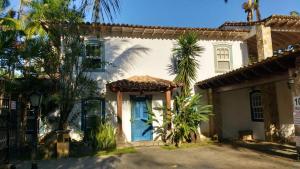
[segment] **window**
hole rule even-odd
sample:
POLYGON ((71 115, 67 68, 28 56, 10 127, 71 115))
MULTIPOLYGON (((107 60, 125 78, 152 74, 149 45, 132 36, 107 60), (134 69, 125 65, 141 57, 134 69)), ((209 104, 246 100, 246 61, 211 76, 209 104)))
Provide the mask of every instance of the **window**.
POLYGON ((95 40, 88 40, 87 42, 86 40, 85 47, 86 55, 84 60, 84 64, 89 68, 89 71, 104 71, 105 67, 105 54, 104 49, 105 51, 104 42, 105 41, 95 40))
POLYGON ((219 72, 225 72, 231 70, 232 66, 231 59, 231 46, 227 45, 218 45, 216 46, 215 47, 215 61, 216 71, 219 72))
POLYGON ((262 96, 261 92, 259 91, 254 91, 250 93, 250 97, 251 111, 252 120, 255 121, 264 121, 263 111, 262 96))
POLYGON ((105 119, 105 100, 101 98, 91 98, 82 101, 82 108, 81 127, 83 131, 87 131, 86 130, 91 128, 95 123, 97 119, 102 121, 102 123, 105 119))

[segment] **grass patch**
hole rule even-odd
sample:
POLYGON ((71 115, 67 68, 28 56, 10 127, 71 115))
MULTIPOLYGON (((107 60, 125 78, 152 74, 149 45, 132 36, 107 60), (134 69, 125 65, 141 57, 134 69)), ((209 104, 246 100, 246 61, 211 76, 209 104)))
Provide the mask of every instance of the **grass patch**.
POLYGON ((182 146, 178 147, 174 146, 176 145, 167 145, 159 146, 163 149, 168 150, 170 150, 184 149, 191 148, 200 147, 212 145, 216 142, 209 140, 207 141, 202 141, 199 143, 184 143, 180 145, 182 146))
POLYGON ((125 148, 116 149, 112 150, 102 151, 97 152, 96 156, 108 156, 119 155, 126 154, 135 153, 137 152, 135 148, 133 147, 127 147, 125 148))

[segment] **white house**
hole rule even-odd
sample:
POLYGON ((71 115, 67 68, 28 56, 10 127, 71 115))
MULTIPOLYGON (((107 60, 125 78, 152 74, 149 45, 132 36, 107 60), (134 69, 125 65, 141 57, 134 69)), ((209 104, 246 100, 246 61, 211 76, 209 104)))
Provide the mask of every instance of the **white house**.
MULTIPOLYGON (((198 73, 196 92, 208 89, 216 89, 220 86, 225 85, 235 79, 237 84, 239 77, 230 77, 219 80, 214 79, 228 72, 234 72, 241 67, 248 66, 251 60, 261 61, 268 57, 273 56, 273 50, 278 50, 296 42, 300 38, 297 34, 299 17, 281 16, 272 16, 259 22, 240 22, 226 23, 218 28, 193 28, 171 27, 160 27, 116 24, 82 25, 85 31, 86 53, 86 59, 91 59, 100 68, 89 70, 93 78, 100 81, 99 85, 102 90, 98 98, 93 98, 85 100, 74 108, 74 112, 80 115, 72 121, 79 121, 81 129, 88 127, 86 117, 92 114, 109 117, 115 121, 118 129, 119 142, 151 141, 156 137, 149 125, 143 122, 149 118, 146 110, 148 105, 154 107, 171 106, 172 94, 177 85, 172 82, 174 75, 170 74, 169 67, 172 63, 172 50, 175 46, 177 37, 191 30, 199 35, 199 45, 205 49, 199 58, 200 67, 198 73), (89 104, 98 105, 97 108, 89 109, 89 104), (108 65, 99 64, 107 61, 108 65)), ((249 98, 242 98, 253 91, 248 90, 244 93, 231 95, 226 93, 219 97, 226 107, 221 107, 216 117, 223 117, 219 127, 228 132, 221 133, 216 131, 216 123, 213 119, 208 123, 201 126, 201 134, 210 135, 216 133, 220 136, 231 138, 237 137, 239 131, 252 130, 256 139, 265 139, 264 118, 259 115, 260 121, 251 123, 251 116, 249 98), (236 110, 240 105, 245 109, 236 110), (232 123, 232 119, 242 118, 232 123), (243 120, 247 122, 248 126, 243 125, 243 120), (236 123, 239 125, 231 125, 236 123)), ((153 111, 162 123, 163 114, 168 112, 153 111)), ((272 71, 275 66, 267 67, 266 70, 272 71)), ((290 118, 287 123, 292 125, 290 118)), ((287 110, 282 108, 283 112, 287 110)), ((282 120, 288 117, 284 116, 282 120)), ((152 126, 159 125, 155 123, 152 126)))
MULTIPOLYGON (((100 86, 102 94, 99 98, 94 98, 82 101, 82 104, 78 104, 74 109, 77 118, 70 120, 79 122, 82 129, 88 128, 87 116, 94 114, 101 115, 115 119, 122 142, 151 141, 156 137, 151 130, 146 131, 150 126, 143 122, 145 119, 149 118, 146 112, 148 102, 153 107, 171 106, 171 99, 173 90, 178 86, 172 82, 175 76, 171 74, 169 68, 172 63, 173 54, 172 51, 176 44, 176 39, 181 35, 188 31, 196 32, 199 36, 199 45, 205 49, 199 58, 200 67, 198 71, 198 81, 238 68, 244 65, 248 64, 248 57, 247 44, 242 39, 248 34, 249 30, 229 30, 205 28, 156 27, 148 26, 110 24, 93 25, 85 24, 86 33, 90 36, 85 36, 86 48, 86 59, 93 59, 93 63, 107 62, 108 64, 98 64, 98 69, 89 70, 93 78, 101 81, 100 86), (92 104, 98 104, 99 105, 92 109, 87 108, 92 104), (92 36, 89 32, 95 32, 92 36), (101 38, 95 38, 100 35, 101 38)), ((157 117, 162 121, 164 112, 154 111, 157 117)), ((158 125, 154 123, 153 126, 158 125)))

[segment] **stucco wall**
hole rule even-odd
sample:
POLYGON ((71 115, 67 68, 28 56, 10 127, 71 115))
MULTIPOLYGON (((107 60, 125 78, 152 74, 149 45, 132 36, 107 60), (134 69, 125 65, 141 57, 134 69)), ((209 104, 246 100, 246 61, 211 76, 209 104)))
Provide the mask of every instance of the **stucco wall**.
POLYGON ((222 125, 223 137, 226 138, 230 139, 234 139, 238 138, 238 132, 242 130, 252 130, 253 132, 254 139, 263 140, 265 139, 264 132, 264 123, 262 122, 253 122, 251 118, 250 101, 249 95, 250 89, 242 89, 233 91, 227 92, 225 92, 220 94, 220 104, 221 108, 220 108, 222 115, 222 125))
POLYGON ((292 141, 292 137, 294 136, 294 132, 293 115, 293 110, 291 90, 288 88, 287 81, 276 82, 276 88, 278 103, 279 120, 280 126, 280 132, 282 136, 290 141, 292 141))
MULTIPOLYGON (((151 39, 133 38, 111 37, 105 37, 105 57, 107 62, 111 63, 110 65, 106 65, 106 72, 96 72, 91 75, 96 79, 102 81, 102 88, 106 82, 130 77, 136 75, 148 75, 165 79, 172 80, 174 79, 174 75, 170 75, 168 67, 171 63, 172 51, 176 43, 176 40, 166 39, 151 39)), ((233 64, 232 62, 233 69, 241 67, 244 64, 248 62, 247 45, 240 41, 226 41, 204 40, 200 40, 198 45, 203 46, 204 50, 199 59, 200 66, 198 70, 198 77, 196 81, 203 80, 216 75, 215 68, 214 49, 214 45, 221 44, 225 44, 232 45, 232 56, 233 64)))

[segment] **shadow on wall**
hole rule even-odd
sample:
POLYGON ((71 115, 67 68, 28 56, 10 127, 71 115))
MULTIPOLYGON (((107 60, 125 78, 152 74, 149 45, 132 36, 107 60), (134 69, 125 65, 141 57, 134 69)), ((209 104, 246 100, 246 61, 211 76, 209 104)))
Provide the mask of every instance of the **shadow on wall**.
POLYGON ((105 73, 100 75, 96 77, 99 82, 99 86, 105 87, 106 83, 116 80, 125 76, 129 71, 134 69, 135 64, 137 60, 146 54, 150 51, 150 49, 142 46, 140 45, 135 45, 127 47, 123 50, 121 47, 129 44, 128 40, 121 40, 120 42, 116 43, 117 42, 109 43, 106 47, 110 49, 109 50, 106 54, 108 61, 107 59, 108 65, 107 64, 106 69, 105 73))

